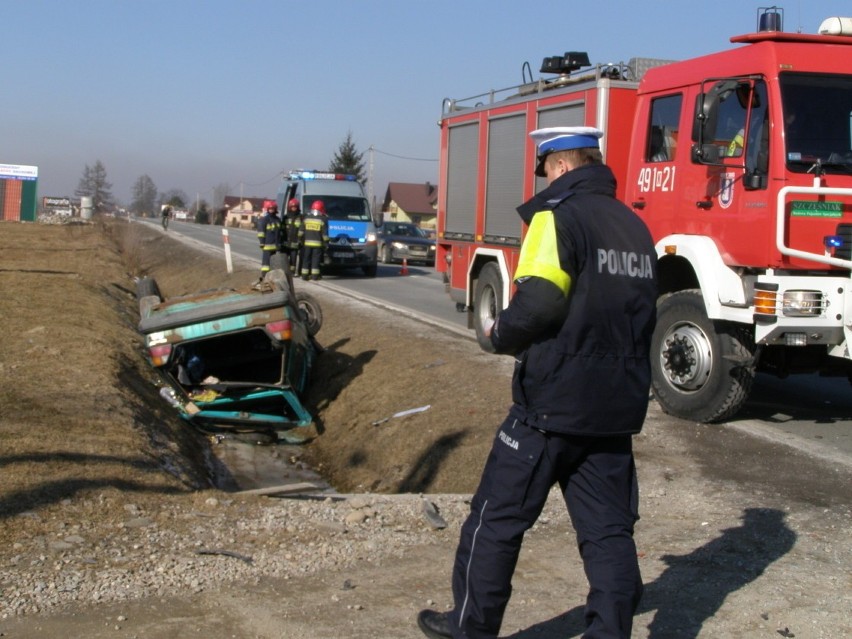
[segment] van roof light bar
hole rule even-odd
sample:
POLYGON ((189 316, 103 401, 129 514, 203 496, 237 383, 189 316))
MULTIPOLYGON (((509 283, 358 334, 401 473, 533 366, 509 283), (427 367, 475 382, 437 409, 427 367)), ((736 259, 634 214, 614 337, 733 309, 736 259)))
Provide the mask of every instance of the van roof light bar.
POLYGON ((313 170, 297 169, 299 170, 291 170, 288 174, 288 179, 293 180, 319 180, 324 179, 328 180, 349 181, 357 181, 356 175, 330 172, 324 172, 313 170))

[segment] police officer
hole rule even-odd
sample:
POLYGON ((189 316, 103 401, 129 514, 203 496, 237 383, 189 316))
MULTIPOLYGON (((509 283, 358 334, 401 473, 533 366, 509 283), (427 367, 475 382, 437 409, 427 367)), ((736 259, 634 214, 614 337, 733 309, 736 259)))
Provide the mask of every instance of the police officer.
POLYGON ((281 239, 283 251, 288 253, 290 271, 294 274, 297 273, 299 253, 300 253, 299 234, 302 223, 302 216, 298 198, 291 198, 288 203, 283 224, 283 230, 281 239))
POLYGON ((446 613, 424 609, 418 616, 418 625, 429 638, 497 637, 511 592, 511 580, 525 532, 536 522, 552 486, 558 485, 567 506, 590 587, 585 609, 586 638, 629 637, 642 586, 633 534, 638 514, 638 493, 631 438, 641 430, 647 409, 650 385, 650 342, 655 320, 656 288, 654 243, 646 226, 630 209, 615 199, 615 176, 603 162, 598 142, 603 132, 590 127, 556 127, 531 132, 538 149, 537 176, 546 177, 549 186, 517 209, 527 228, 515 276, 516 292, 487 333, 496 352, 515 355, 516 365, 512 385, 513 405, 497 432, 466 522, 462 526, 452 577, 454 608, 446 613))
POLYGON ((312 203, 309 213, 302 222, 298 236, 303 249, 301 259, 301 277, 305 280, 321 280, 321 265, 326 248, 329 241, 327 221, 324 204, 321 200, 317 200, 312 203))
POLYGON ((258 221, 257 226, 257 234, 262 254, 261 272, 260 277, 255 285, 259 285, 262 281, 264 276, 270 269, 271 256, 277 252, 280 240, 281 222, 278 216, 278 210, 276 202, 272 200, 266 200, 263 204, 263 212, 258 221))

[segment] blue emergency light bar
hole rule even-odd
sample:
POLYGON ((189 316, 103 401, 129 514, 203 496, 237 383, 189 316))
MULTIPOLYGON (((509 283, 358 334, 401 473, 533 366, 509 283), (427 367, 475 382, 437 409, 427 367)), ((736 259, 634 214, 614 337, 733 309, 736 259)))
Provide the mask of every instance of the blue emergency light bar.
POLYGON ((358 181, 355 175, 327 172, 322 172, 314 170, 301 170, 290 171, 288 175, 290 180, 312 180, 323 179, 347 181, 358 181))

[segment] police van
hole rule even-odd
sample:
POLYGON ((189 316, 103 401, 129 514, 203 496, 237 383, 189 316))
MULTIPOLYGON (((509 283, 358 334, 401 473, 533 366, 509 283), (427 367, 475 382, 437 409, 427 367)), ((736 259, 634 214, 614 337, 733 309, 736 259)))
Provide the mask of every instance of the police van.
POLYGON ((276 198, 280 211, 286 211, 289 200, 295 198, 299 201, 302 214, 306 214, 316 200, 321 200, 325 208, 328 222, 329 242, 324 269, 359 268, 369 277, 375 277, 377 270, 377 226, 371 214, 370 206, 362 186, 353 175, 300 169, 288 172, 279 189, 276 198))

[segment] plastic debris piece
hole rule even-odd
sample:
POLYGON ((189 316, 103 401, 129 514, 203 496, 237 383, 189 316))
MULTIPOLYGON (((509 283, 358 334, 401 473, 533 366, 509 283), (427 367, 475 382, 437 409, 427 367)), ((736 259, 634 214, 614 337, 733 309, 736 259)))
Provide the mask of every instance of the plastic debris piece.
POLYGON ((430 525, 434 529, 443 529, 447 527, 447 522, 441 517, 435 504, 427 500, 423 500, 423 511, 430 525))
POLYGON ((431 408, 431 405, 426 405, 421 407, 410 409, 398 412, 394 414, 389 417, 383 418, 379 420, 373 421, 371 424, 375 426, 386 422, 392 419, 402 417, 421 412, 423 412, 431 408))

